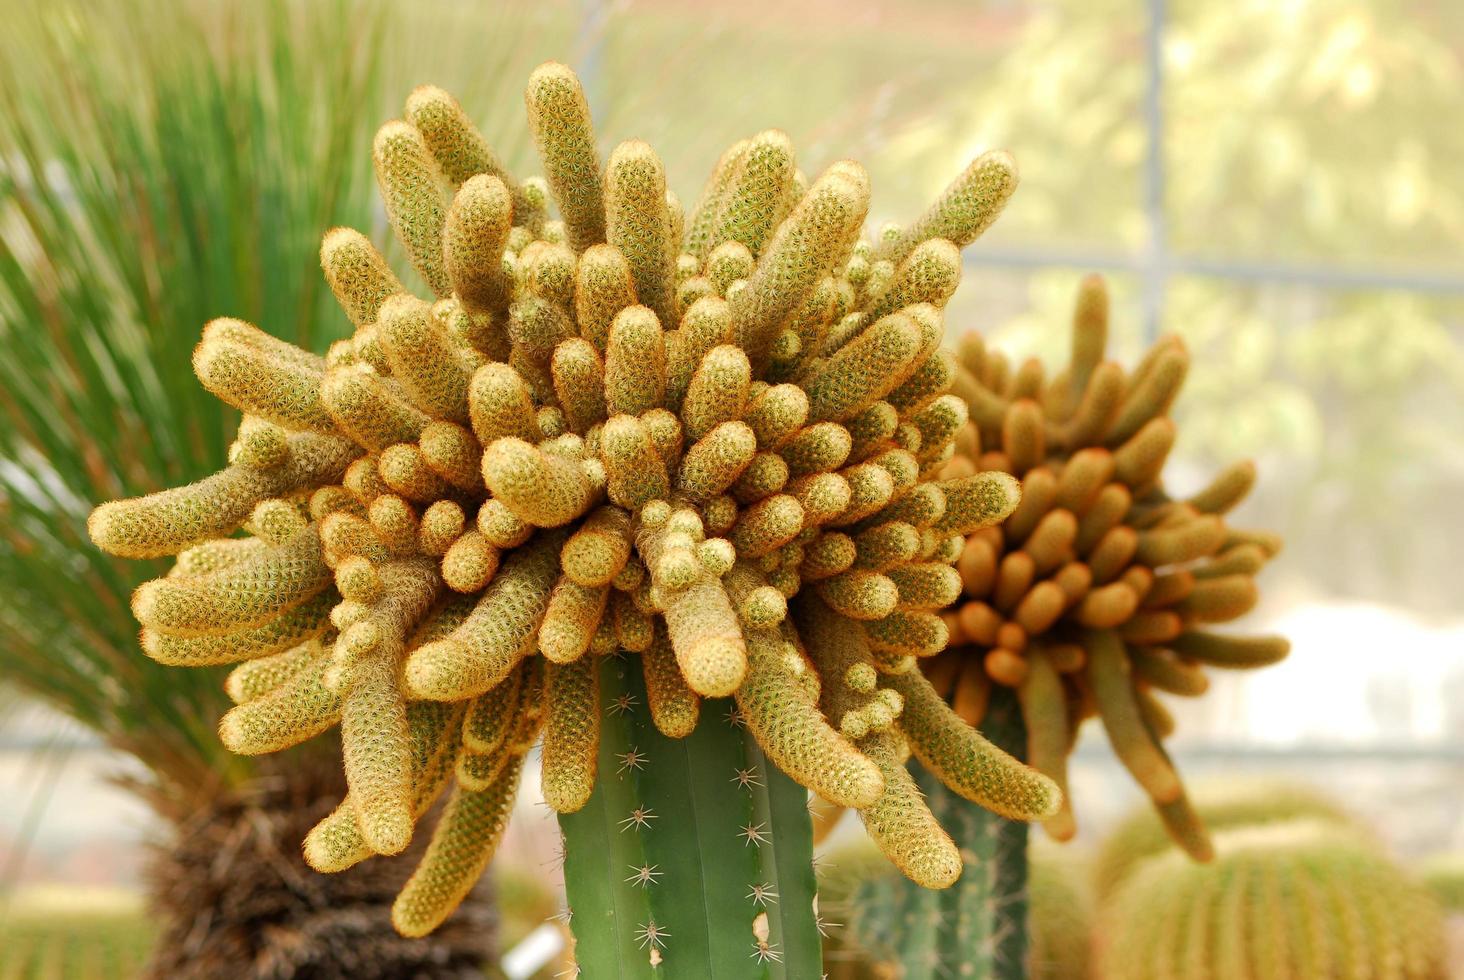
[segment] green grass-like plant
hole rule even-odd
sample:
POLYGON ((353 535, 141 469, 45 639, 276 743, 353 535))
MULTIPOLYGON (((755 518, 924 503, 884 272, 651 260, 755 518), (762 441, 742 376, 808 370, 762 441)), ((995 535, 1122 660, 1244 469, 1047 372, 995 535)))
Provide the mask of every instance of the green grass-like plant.
MULTIPOLYGON (((159 938, 149 970, 168 978, 265 975, 282 959, 342 970, 352 955, 371 958, 375 969, 413 971, 426 962, 476 965, 492 945, 491 906, 475 905, 468 928, 430 943, 361 944, 358 930, 385 917, 403 876, 377 871, 308 889, 294 843, 304 830, 281 830, 281 818, 309 819, 310 808, 334 789, 327 753, 297 753, 276 766, 232 756, 217 743, 214 718, 231 703, 220 671, 175 672, 139 655, 128 595, 157 565, 117 562, 87 546, 83 527, 89 500, 195 479, 209 470, 239 420, 236 413, 181 379, 206 310, 247 317, 293 342, 325 343, 349 329, 317 273, 318 230, 331 223, 371 221, 370 163, 342 150, 369 137, 388 24, 382 8, 339 0, 315 5, 283 0, 233 6, 177 0, 126 3, 0 4, 7 26, 0 38, 0 481, 0 675, 8 693, 38 698, 143 763, 132 784, 161 817, 160 840, 147 861, 147 887, 159 938)), ((33 942, 41 971, 75 961, 87 976, 106 976, 107 931, 81 929, 65 944, 33 942)), ((17 927, 29 914, 22 894, 9 911, 17 927)), ((25 972, 22 944, 5 942, 25 972)))
POLYGON ((159 566, 126 564, 87 547, 83 524, 91 501, 199 478, 224 450, 238 415, 197 388, 186 375, 198 325, 213 311, 247 317, 292 340, 322 344, 345 330, 314 267, 321 225, 370 218, 369 169, 344 150, 370 132, 358 106, 371 97, 378 66, 380 19, 355 17, 343 31, 345 2, 309 8, 273 3, 235 12, 213 29, 179 0, 150 0, 126 13, 70 4, 7 10, 9 25, 0 43, 0 150, 8 164, 0 170, 0 358, 0 660, 7 680, 89 726, 175 784, 241 780, 251 768, 218 746, 212 718, 227 703, 217 672, 180 675, 136 656, 136 632, 126 606, 132 589, 159 566))

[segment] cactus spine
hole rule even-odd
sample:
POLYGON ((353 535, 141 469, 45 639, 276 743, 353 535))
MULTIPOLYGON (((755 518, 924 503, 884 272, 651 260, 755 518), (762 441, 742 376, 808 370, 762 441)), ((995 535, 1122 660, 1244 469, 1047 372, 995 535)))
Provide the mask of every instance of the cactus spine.
POLYGON ((704 701, 695 731, 683 739, 668 739, 654 725, 642 672, 626 657, 602 657, 598 666, 602 720, 595 791, 582 809, 559 819, 565 842, 564 874, 580 976, 687 978, 799 978, 819 975, 821 954, 812 853, 812 832, 805 790, 767 761, 730 700, 704 701))

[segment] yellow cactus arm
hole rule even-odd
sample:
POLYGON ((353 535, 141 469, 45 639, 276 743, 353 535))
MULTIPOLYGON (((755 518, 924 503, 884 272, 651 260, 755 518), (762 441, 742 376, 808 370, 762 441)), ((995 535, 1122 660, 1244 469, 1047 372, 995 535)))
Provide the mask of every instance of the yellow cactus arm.
POLYGON ((468 617, 448 637, 423 644, 411 652, 404 667, 407 694, 414 699, 455 700, 475 696, 493 688, 531 651, 557 572, 557 556, 564 539, 562 532, 540 533, 525 547, 516 550, 503 564, 468 617))
MULTIPOLYGON (((193 367, 204 387, 221 400, 246 413, 278 423, 286 428, 312 430, 325 433, 336 433, 335 423, 320 401, 320 386, 324 365, 303 363, 272 350, 241 341, 206 328, 204 338, 193 353, 193 367)), ((254 329, 238 321, 236 327, 254 329)))
POLYGON ((528 202, 523 193, 486 140, 473 124, 456 99, 449 93, 435 86, 425 85, 412 90, 406 101, 405 118, 421 133, 425 143, 447 179, 455 185, 463 185, 476 175, 491 175, 514 193, 514 209, 521 212, 528 210, 528 202))
POLYGON ((485 451, 482 462, 484 481, 497 499, 528 524, 546 528, 562 526, 585 513, 596 501, 596 492, 580 463, 572 459, 547 452, 518 438, 506 437, 495 440, 485 451))
POLYGON ((389 297, 406 291, 385 260, 366 236, 351 228, 334 228, 323 239, 320 258, 323 271, 333 293, 353 324, 359 329, 374 325, 380 305, 389 297))
POLYGON ((712 233, 707 243, 715 248, 730 240, 741 244, 754 255, 760 252, 783 215, 784 206, 792 191, 796 162, 792 141, 780 130, 766 130, 752 138, 741 153, 718 205, 712 233))
POLYGON ((880 247, 879 258, 894 262, 903 261, 920 243, 933 238, 947 239, 959 248, 968 245, 981 235, 1000 214, 1019 182, 1015 160, 1006 151, 993 151, 980 155, 946 188, 931 207, 895 238, 880 247))
POLYGON ((599 747, 599 666, 596 658, 582 657, 570 663, 548 663, 545 670, 547 715, 542 753, 542 781, 545 800, 557 813, 575 812, 585 805, 594 787, 599 747))
POLYGON ((1028 767, 990 743, 966 722, 959 718, 917 670, 887 677, 888 684, 903 696, 904 705, 898 723, 917 759, 952 791, 1010 819, 1029 820, 1049 818, 1059 810, 1062 793, 1053 780, 1028 767))
POLYGON ((348 464, 360 454, 358 449, 340 438, 302 433, 289 437, 289 457, 283 466, 261 471, 237 464, 193 484, 130 500, 116 501, 99 506, 88 518, 88 533, 94 543, 108 553, 127 558, 148 558, 172 554, 211 538, 223 537, 238 528, 262 500, 305 490, 339 479, 348 464))
POLYGON ((442 249, 445 273, 456 295, 469 313, 498 317, 504 314, 509 300, 511 283, 503 268, 503 253, 508 240, 513 216, 510 192, 496 176, 480 175, 470 178, 455 194, 444 221, 442 249))
POLYGON ((671 241, 664 168, 659 158, 647 143, 637 140, 628 140, 618 145, 609 158, 604 179, 605 233, 608 244, 618 249, 628 263, 638 300, 655 312, 662 322, 674 322, 672 263, 676 254, 671 241))
POLYGON ((385 123, 377 132, 373 146, 373 161, 378 184, 393 228, 417 271, 438 297, 449 296, 453 290, 442 261, 442 236, 446 215, 442 190, 443 176, 422 135, 414 126, 401 120, 385 123))
POLYGON ((530 129, 550 187, 559 204, 569 246, 579 253, 605 240, 605 211, 602 204, 600 170, 588 105, 578 78, 564 65, 551 62, 538 67, 531 75, 525 94, 530 129))
POLYGON ((427 852, 393 905, 391 920, 400 933, 411 938, 429 934, 454 910, 481 875, 501 839, 510 815, 520 776, 523 759, 515 757, 488 789, 479 792, 455 790, 433 836, 427 852))
POLYGON ((696 728, 700 715, 701 698, 686 684, 663 624, 656 624, 651 643, 642 657, 642 663, 650 712, 656 728, 669 738, 683 738, 689 736, 696 728))
POLYGON ((175 635, 197 635, 258 626, 314 596, 329 585, 332 577, 322 558, 320 540, 313 525, 283 545, 271 548, 212 574, 193 578, 162 578, 145 583, 133 594, 133 613, 144 626, 175 635))
POLYGON ((229 750, 242 755, 255 755, 273 752, 299 744, 335 726, 339 722, 342 702, 339 694, 325 684, 325 674, 330 662, 328 655, 314 660, 269 693, 238 705, 223 716, 219 724, 219 739, 229 750))
POLYGON ((732 304, 737 341, 756 366, 765 365, 768 348, 785 318, 796 310, 854 239, 870 205, 868 179, 859 165, 846 162, 832 166, 817 179, 790 215, 777 228, 746 287, 732 304))

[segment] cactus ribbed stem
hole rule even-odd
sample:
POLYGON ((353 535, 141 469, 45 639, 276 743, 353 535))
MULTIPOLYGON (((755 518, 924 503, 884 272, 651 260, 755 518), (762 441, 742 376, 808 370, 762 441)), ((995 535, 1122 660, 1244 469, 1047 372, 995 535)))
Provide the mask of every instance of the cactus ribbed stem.
MULTIPOLYGON (((905 980, 934 980, 952 975, 975 980, 1023 980, 1026 976, 1028 953, 1027 824, 1003 818, 949 791, 941 782, 916 763, 910 766, 928 805, 959 848, 964 868, 959 879, 948 889, 930 892, 901 879, 895 898, 901 929, 895 930, 896 952, 905 980)), ((1015 696, 1008 689, 996 688, 981 732, 999 747, 1015 753, 1024 745, 1025 733, 1015 696)))
POLYGON ((816 918, 811 826, 805 790, 770 764, 738 721, 731 700, 705 700, 697 729, 683 740, 664 737, 653 724, 638 658, 603 657, 600 666, 601 731, 598 780, 585 807, 559 818, 565 845, 565 880, 581 977, 736 980, 819 976, 821 952, 816 918))
MULTIPOLYGON (((992 882, 989 904, 994 943, 991 977, 995 980, 1020 980, 1025 977, 1029 945, 1028 913, 1029 909, 1027 855, 1029 824, 1002 818, 951 794, 949 804, 966 812, 969 819, 986 824, 994 842, 991 864, 992 882)), ((994 691, 983 730, 994 744, 1018 758, 1023 758, 1026 733, 1017 699, 1012 693, 994 691)))

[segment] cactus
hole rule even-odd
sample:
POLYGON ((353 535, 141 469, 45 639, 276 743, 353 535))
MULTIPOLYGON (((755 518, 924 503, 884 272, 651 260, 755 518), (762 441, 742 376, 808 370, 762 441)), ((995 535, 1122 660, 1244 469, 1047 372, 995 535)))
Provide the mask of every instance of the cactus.
POLYGON ((625 657, 599 657, 601 724, 598 782, 586 806, 560 819, 567 843, 564 868, 569 916, 585 976, 608 970, 621 977, 800 977, 817 975, 821 961, 807 792, 769 762, 748 733, 732 700, 706 700, 692 735, 670 739, 656 728, 644 678, 625 657))
MULTIPOLYGON (((954 886, 940 893, 921 888, 904 879, 890 879, 880 895, 866 897, 864 921, 888 920, 869 932, 885 934, 874 948, 887 948, 905 980, 933 980, 937 977, 975 977, 979 980, 1022 980, 1029 976, 1028 881, 1026 823, 1007 820, 952 793, 927 769, 912 765, 916 781, 932 811, 955 841, 965 868, 954 886)), ((1023 737, 1022 720, 1015 698, 1005 691, 998 691, 981 730, 998 745, 1018 750, 1023 737)))
POLYGON ((1035 846, 1029 853, 1030 950, 1029 957, 1029 980, 1077 980, 1089 976, 1093 910, 1091 896, 1087 894, 1071 864, 1071 856, 1064 853, 1061 857, 1035 846))
MULTIPOLYGON (((831 802, 858 809, 879 846, 920 885, 950 886, 962 863, 902 764, 912 750, 958 794, 1013 819, 1046 818, 1060 805, 1058 788, 959 721, 914 666, 946 645, 947 627, 935 611, 956 597, 964 538, 1013 512, 1020 488, 1001 472, 937 480, 966 410, 948 395, 942 312, 959 276, 958 252, 993 220, 1016 184, 1013 162, 1002 152, 981 156, 918 221, 876 247, 860 237, 870 186, 859 165, 841 160, 810 181, 797 170, 785 136, 770 130, 729 149, 692 213, 684 214, 651 147, 628 140, 600 164, 585 98, 572 71, 550 62, 530 76, 525 103, 546 177, 514 180, 448 93, 422 87, 377 135, 372 153, 391 228, 434 300, 412 296, 366 236, 345 228, 327 233, 320 253, 325 277, 357 332, 320 357, 227 318, 206 325, 193 365, 206 389, 245 414, 225 470, 189 486, 97 507, 88 524, 94 543, 119 557, 179 556, 172 573, 138 588, 133 604, 149 655, 179 665, 238 663, 228 689, 241 700, 220 722, 221 739, 238 753, 272 752, 339 726, 348 795, 306 838, 305 857, 322 872, 404 850, 423 812, 446 793, 445 816, 394 910, 397 929, 421 936, 443 920, 487 864, 503 833, 527 751, 543 731, 542 784, 549 805, 566 816, 584 809, 610 775, 600 764, 603 716, 597 659, 620 650, 641 664, 651 725, 668 738, 690 737, 705 699, 731 696, 759 751, 793 780, 831 802)), ((580 962, 614 954, 585 941, 580 962)), ((570 854, 584 844, 571 819, 566 834, 570 854)))
MULTIPOLYGON (((1280 547, 1274 534, 1229 529, 1222 516, 1246 495, 1256 476, 1249 462, 1228 467, 1201 492, 1181 500, 1163 489, 1162 470, 1177 431, 1168 414, 1188 370, 1189 356, 1178 337, 1162 338, 1131 373, 1104 358, 1108 325, 1107 295, 1102 280, 1092 276, 1080 286, 1073 322, 1071 364, 1050 378, 1035 358, 1013 368, 1005 357, 969 334, 945 369, 953 378, 954 401, 969 411, 970 421, 957 438, 958 454, 942 471, 947 478, 966 478, 984 472, 1010 473, 1023 481, 1022 504, 999 525, 968 536, 957 564, 963 596, 944 616, 951 649, 921 665, 935 688, 970 725, 980 724, 994 686, 1016 690, 1027 725, 1027 760, 1065 787, 1067 761, 1083 719, 1098 715, 1119 758, 1152 800, 1174 839, 1197 860, 1211 854, 1207 835, 1161 742, 1174 723, 1156 693, 1197 696, 1208 687, 1203 667, 1250 668, 1271 664, 1286 655, 1287 643, 1277 637, 1237 637, 1204 628, 1240 616, 1258 601, 1254 576, 1280 547)), ((1052 837, 1066 841, 1077 831, 1071 804, 1065 795, 1060 809, 1043 823, 1052 837)))
MULTIPOLYGON (((848 925, 826 941, 826 960, 831 976, 843 980, 885 980, 897 976, 909 980, 937 977, 1029 977, 1035 980, 1069 980, 1087 975, 1091 908, 1070 867, 1049 854, 1034 854, 1026 871, 1019 825, 986 816, 976 808, 963 807, 947 825, 958 829, 970 866, 953 888, 939 893, 913 888, 864 846, 848 846, 830 856, 830 870, 819 879, 829 916, 848 925)), ((944 817, 952 813, 944 788, 926 775, 918 777, 933 809, 944 817)))
MULTIPOLYGON (((1238 782, 1226 780, 1201 782, 1192 795, 1194 810, 1209 829, 1218 830, 1285 822, 1301 819, 1330 824, 1364 833, 1355 820, 1333 801, 1320 793, 1291 781, 1249 779, 1238 782)), ((1093 878, 1094 891, 1100 901, 1106 901, 1137 866, 1171 847, 1171 840, 1163 823, 1149 807, 1137 809, 1120 822, 1105 838, 1094 861, 1093 878)))
POLYGON ((1447 853, 1429 857, 1419 867, 1420 877, 1442 907, 1450 913, 1464 912, 1464 856, 1457 853, 1447 853))
POLYGON ((1102 907, 1096 933, 1099 977, 1127 980, 1182 976, 1334 977, 1339 976, 1393 977, 1399 980, 1442 980, 1448 973, 1443 959, 1446 944, 1440 911, 1426 891, 1350 830, 1307 819, 1217 832, 1215 863, 1196 866, 1175 850, 1144 861, 1102 907))

